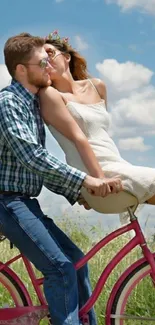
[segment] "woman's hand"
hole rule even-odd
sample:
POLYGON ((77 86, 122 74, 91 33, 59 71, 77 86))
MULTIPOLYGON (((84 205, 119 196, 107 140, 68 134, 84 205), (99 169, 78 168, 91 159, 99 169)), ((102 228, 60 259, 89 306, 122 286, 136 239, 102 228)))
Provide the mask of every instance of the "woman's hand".
POLYGON ((123 187, 121 179, 120 180, 119 176, 118 176, 111 178, 107 178, 105 177, 103 178, 105 181, 108 187, 109 186, 110 188, 110 194, 118 193, 119 192, 123 190, 123 187))
MULTIPOLYGON (((99 180, 101 180, 99 188, 97 189, 98 193, 96 193, 96 189, 90 188, 86 186, 88 192, 93 195, 98 195, 104 197, 108 196, 106 195, 117 193, 123 190, 123 188, 121 180, 118 175, 114 178, 109 178, 103 177, 99 180)), ((85 200, 81 193, 80 194, 77 201, 79 205, 83 205, 86 210, 90 210, 91 208, 87 202, 85 200)), ((96 184, 97 186, 98 188, 98 184, 96 184)))
POLYGON ((83 182, 83 186, 87 189, 88 193, 93 194, 91 195, 97 196, 106 197, 107 195, 117 193, 123 190, 121 179, 117 177, 113 178, 105 178, 107 177, 101 178, 95 178, 91 176, 87 175, 84 180, 83 182))

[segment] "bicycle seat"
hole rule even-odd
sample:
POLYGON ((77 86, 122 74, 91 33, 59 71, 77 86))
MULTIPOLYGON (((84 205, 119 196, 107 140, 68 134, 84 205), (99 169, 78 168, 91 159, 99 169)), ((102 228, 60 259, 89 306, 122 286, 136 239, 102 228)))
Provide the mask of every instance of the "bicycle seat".
POLYGON ((127 211, 127 208, 132 207, 132 210, 135 211, 139 203, 138 202, 137 198, 128 192, 124 191, 122 191, 116 194, 109 194, 108 196, 104 197, 99 197, 89 194, 85 188, 81 188, 81 193, 84 198, 91 208, 92 208, 96 211, 105 214, 119 214, 127 211))

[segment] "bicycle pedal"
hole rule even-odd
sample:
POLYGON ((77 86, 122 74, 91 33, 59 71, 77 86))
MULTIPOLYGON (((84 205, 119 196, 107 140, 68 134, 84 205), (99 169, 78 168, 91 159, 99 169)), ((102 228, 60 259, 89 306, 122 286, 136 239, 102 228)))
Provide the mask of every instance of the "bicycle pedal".
POLYGON ((84 315, 81 319, 82 323, 82 325, 89 325, 90 324, 89 321, 89 316, 88 315, 84 315))

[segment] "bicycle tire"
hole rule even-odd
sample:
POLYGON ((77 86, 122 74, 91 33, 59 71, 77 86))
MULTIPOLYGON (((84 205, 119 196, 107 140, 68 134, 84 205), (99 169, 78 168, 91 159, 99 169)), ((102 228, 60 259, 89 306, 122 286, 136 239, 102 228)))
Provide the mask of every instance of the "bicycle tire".
MULTIPOLYGON (((27 299, 24 293, 21 288, 11 275, 5 270, 1 270, 0 273, 0 286, 2 283, 2 286, 6 288, 12 298, 14 302, 14 307, 20 307, 29 306, 27 299)), ((50 316, 47 317, 47 318, 40 320, 40 323, 38 323, 43 325, 46 321, 46 325, 48 324, 48 325, 52 324, 50 320, 50 316)), ((0 305, 0 309, 3 308, 9 307, 10 306, 5 306, 1 307, 0 305)), ((0 293, 1 295, 1 290, 0 293)), ((0 302, 1 304, 1 299, 0 302)), ((0 320, 1 322, 1 318, 0 320)))
MULTIPOLYGON (((8 291, 8 293, 12 299, 16 307, 19 306, 28 306, 27 300, 21 288, 20 287, 12 277, 6 270, 1 270, 0 273, 0 283, 4 289, 8 291)), ((3 299, 3 292, 1 292, 2 297, 3 299)), ((0 308, 2 308, 1 306, 0 308)))
MULTIPOLYGON (((149 266, 148 262, 144 262, 129 273, 129 274, 124 280, 121 284, 116 293, 114 298, 113 303, 111 310, 110 315, 112 315, 111 320, 111 325, 119 325, 134 324, 139 324, 139 325, 143 324, 147 324, 148 320, 144 319, 150 316, 150 321, 154 315, 149 316, 146 315, 140 315, 140 309, 137 316, 137 311, 135 311, 129 315, 130 314, 126 312, 128 309, 127 304, 130 298, 132 298, 132 297, 134 290, 138 290, 137 287, 138 285, 141 286, 143 285, 142 282, 145 278, 145 281, 150 281, 151 285, 152 281, 150 276, 148 277, 151 271, 150 264, 149 266), (134 317, 143 317, 142 321, 137 320, 137 321, 133 319, 129 320, 129 316, 134 317), (120 320, 119 315, 125 315, 123 314, 128 315, 127 317, 126 315, 126 319, 121 319, 120 320)), ((152 289, 154 290, 153 297, 154 302, 155 300, 155 288, 152 283, 152 289)), ((145 306, 138 307, 144 309, 144 314, 145 314, 145 306)), ((152 325, 152 321, 151 323, 149 322, 148 324, 152 325)), ((136 303, 134 307, 136 310, 136 303)), ((155 324, 155 321, 153 321, 153 324, 155 324)))

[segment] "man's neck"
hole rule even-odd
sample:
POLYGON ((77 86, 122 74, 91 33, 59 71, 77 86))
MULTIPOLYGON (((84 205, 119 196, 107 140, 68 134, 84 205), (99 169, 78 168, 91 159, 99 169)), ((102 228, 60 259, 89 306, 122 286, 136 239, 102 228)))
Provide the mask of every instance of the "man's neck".
POLYGON ((16 81, 20 83, 23 87, 33 94, 35 95, 39 91, 39 87, 36 87, 32 85, 25 81, 17 80, 19 79, 15 78, 16 81))

